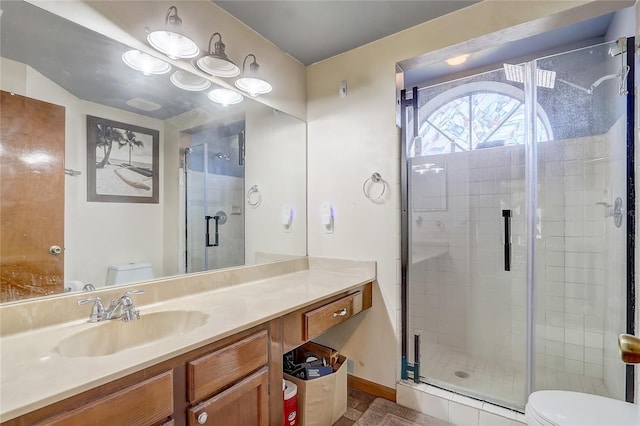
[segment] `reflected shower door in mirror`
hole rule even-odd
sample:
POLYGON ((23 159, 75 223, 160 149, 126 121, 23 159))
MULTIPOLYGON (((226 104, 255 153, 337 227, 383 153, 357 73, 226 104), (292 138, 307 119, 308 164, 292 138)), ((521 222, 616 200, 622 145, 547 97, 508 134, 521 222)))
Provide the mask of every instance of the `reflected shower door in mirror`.
POLYGON ((186 235, 185 272, 197 272, 245 264, 244 256, 245 233, 243 207, 244 163, 241 153, 244 142, 244 122, 238 122, 221 128, 204 130, 190 136, 192 147, 185 149, 186 225, 186 235), (229 131, 236 134, 230 136, 223 136, 229 131), (209 142, 200 143, 201 139, 209 142))
MULTIPOLYGON (((46 131, 22 140, 20 146, 29 149, 13 160, 2 154, 2 236, 9 235, 4 220, 9 217, 29 219, 28 228, 60 222, 60 238, 41 238, 45 253, 31 252, 21 254, 22 274, 52 284, 44 286, 29 279, 23 282, 24 292, 8 291, 2 302, 63 293, 66 289, 79 290, 89 283, 98 288, 107 284, 108 271, 133 263, 151 265, 153 277, 158 278, 199 270, 194 259, 190 267, 185 267, 187 230, 199 236, 203 245, 206 232, 205 216, 215 216, 218 211, 225 212, 226 222, 218 214, 219 246, 207 249, 221 254, 211 257, 203 270, 268 261, 285 256, 306 256, 306 123, 247 97, 237 105, 222 106, 211 101, 207 94, 217 86, 193 69, 191 73, 171 67, 165 74, 146 75, 127 66, 122 58, 130 47, 23 1, 3 2, 2 25, 0 29, 0 90, 36 101, 56 105, 63 113, 56 128, 61 134, 63 159, 56 164, 56 174, 41 184, 41 170, 33 170, 18 180, 35 188, 44 188, 55 181, 63 187, 57 208, 47 208, 26 190, 13 202, 4 188, 12 182, 8 174, 19 164, 36 159, 43 168, 53 150, 53 132, 46 131), (90 202, 87 198, 88 143, 87 115, 156 131, 159 135, 158 181, 159 191, 158 203, 90 202), (220 206, 213 205, 196 220, 189 217, 187 228, 184 156, 186 147, 195 149, 206 141, 209 147, 207 175, 235 185, 221 189, 220 206), (260 188, 263 201, 259 206, 249 207, 246 198, 247 189, 255 185, 260 188), (284 230, 280 220, 283 206, 291 206, 295 213, 292 226, 284 230), (56 260, 63 271, 56 278, 43 268, 44 260, 56 260), (11 203, 18 203, 26 214, 4 213, 11 203), (204 83, 188 90, 172 82, 197 81, 204 83), (60 246, 60 254, 49 254, 50 246, 60 246), (247 153, 243 166, 239 164, 239 154, 247 153)), ((16 246, 16 238, 2 245, 2 290, 16 283, 19 269, 6 267, 6 258, 16 246)), ((36 115, 24 108, 9 117, 3 117, 3 125, 35 121, 36 115)), ((113 158, 128 158, 128 150, 139 153, 139 147, 115 141, 110 145, 113 158)), ((210 221, 210 244, 215 242, 215 220, 210 221)), ((6 147, 8 133, 2 131, 2 149, 6 147)))

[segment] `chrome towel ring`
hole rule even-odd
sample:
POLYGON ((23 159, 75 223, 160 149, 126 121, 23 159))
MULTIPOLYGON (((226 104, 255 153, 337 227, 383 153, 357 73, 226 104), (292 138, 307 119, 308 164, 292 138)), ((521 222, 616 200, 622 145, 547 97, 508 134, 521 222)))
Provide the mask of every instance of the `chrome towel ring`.
POLYGON ((385 180, 381 176, 379 172, 374 172, 363 184, 362 190, 365 197, 371 200, 377 200, 381 198, 384 194, 386 190, 387 184, 385 180), (380 193, 377 197, 373 197, 370 192, 372 186, 379 183, 383 184, 382 185, 382 189, 380 193))
POLYGON ((258 185, 252 185, 247 192, 246 198, 249 205, 253 207, 257 207, 261 202, 262 198, 258 185))

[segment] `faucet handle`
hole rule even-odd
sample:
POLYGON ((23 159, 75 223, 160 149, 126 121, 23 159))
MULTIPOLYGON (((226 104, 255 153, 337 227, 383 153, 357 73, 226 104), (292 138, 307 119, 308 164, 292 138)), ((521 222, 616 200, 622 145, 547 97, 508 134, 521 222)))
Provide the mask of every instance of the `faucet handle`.
POLYGON ((86 304, 92 302, 100 303, 101 305, 101 298, 98 296, 94 297, 92 297, 78 300, 77 303, 79 305, 86 304))
POLYGON ((104 318, 105 314, 105 310, 103 304, 102 306, 101 298, 99 296, 95 297, 87 298, 78 300, 76 304, 81 305, 89 303, 94 302, 90 316, 88 322, 96 322, 100 321, 104 318))

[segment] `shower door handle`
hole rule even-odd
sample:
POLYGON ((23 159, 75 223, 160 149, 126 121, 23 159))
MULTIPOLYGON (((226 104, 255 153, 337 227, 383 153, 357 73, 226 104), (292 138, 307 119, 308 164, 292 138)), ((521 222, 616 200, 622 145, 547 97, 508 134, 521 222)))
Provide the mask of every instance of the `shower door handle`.
POLYGON ((206 224, 206 247, 210 247, 219 246, 219 221, 220 217, 216 215, 217 216, 209 216, 205 216, 206 224), (214 243, 210 243, 210 221, 212 218, 214 221, 214 243))
POLYGON ((504 220, 504 271, 511 271, 511 220, 512 214, 511 210, 505 209, 507 210, 502 210, 502 216, 504 220))

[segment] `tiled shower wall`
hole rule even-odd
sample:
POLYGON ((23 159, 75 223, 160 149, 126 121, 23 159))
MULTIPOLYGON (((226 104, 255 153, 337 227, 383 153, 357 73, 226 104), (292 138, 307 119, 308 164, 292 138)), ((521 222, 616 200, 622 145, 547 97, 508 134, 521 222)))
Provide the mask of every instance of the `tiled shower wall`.
MULTIPOLYGON (((411 166, 429 163, 446 167, 446 210, 422 211, 413 209, 425 205, 419 194, 434 196, 433 188, 421 187, 430 184, 413 171, 410 182, 412 201, 419 200, 410 206, 414 262, 409 271, 409 310, 411 332, 421 334, 424 352, 430 344, 444 345, 458 351, 471 352, 483 359, 490 359, 524 368, 525 352, 526 287, 525 278, 526 240, 524 177, 525 167, 524 146, 509 146, 411 159, 411 166), (512 209, 512 270, 506 273, 503 266, 503 209, 512 209)), ((624 197, 623 181, 615 182, 613 175, 621 175, 624 181, 624 166, 619 163, 620 151, 609 161, 610 154, 624 144, 619 131, 625 127, 623 122, 618 124, 606 135, 538 143, 538 206, 536 252, 536 365, 547 369, 599 378, 604 376, 605 354, 616 347, 615 337, 624 330, 624 267, 610 259, 624 249, 625 228, 616 228, 611 217, 605 218, 605 209, 618 196, 624 197)), ((612 360, 609 375, 616 376, 623 369, 612 360)), ((617 378, 607 388, 624 389, 617 378)), ((540 382, 540 386, 554 386, 540 382)))

